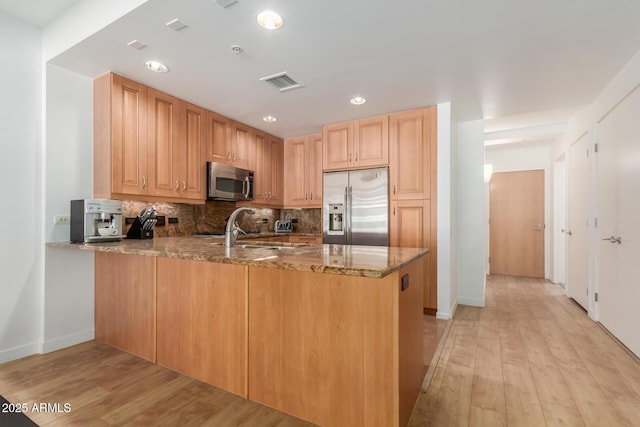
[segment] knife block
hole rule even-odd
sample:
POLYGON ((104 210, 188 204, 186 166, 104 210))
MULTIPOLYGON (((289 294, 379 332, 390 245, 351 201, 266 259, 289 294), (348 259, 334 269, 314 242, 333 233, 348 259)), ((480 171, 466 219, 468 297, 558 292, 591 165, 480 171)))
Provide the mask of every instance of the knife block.
POLYGON ((153 229, 147 230, 142 229, 142 223, 137 216, 128 231, 126 238, 129 239, 138 239, 142 240, 149 239, 153 239, 153 229))

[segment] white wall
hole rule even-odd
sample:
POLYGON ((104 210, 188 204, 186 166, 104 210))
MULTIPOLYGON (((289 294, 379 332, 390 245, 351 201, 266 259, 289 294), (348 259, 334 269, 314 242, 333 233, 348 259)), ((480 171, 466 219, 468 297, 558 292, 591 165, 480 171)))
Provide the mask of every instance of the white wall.
POLYGON ((2 97, 0 104, 0 127, 2 134, 0 141, 0 180, 2 184, 2 207, 0 211, 0 354, 0 362, 22 357, 40 351, 42 315, 41 274, 41 228, 40 189, 42 77, 41 59, 41 31, 0 11, 0 58, 11 58, 4 61, 0 86, 2 97))
MULTIPOLYGON (((93 160, 92 107, 92 80, 52 65, 46 65, 46 122, 45 155, 44 241, 69 241, 69 225, 54 225, 54 215, 69 215, 70 200, 92 197, 93 160)), ((45 248, 44 287, 44 353, 92 339, 94 335, 93 301, 94 255, 90 252, 45 248)))
POLYGON ((456 171, 457 180, 456 201, 456 230, 457 302, 461 304, 481 307, 485 306, 485 261, 486 257, 485 248, 485 196, 484 173, 484 126, 482 120, 457 123, 456 171))
POLYGON ((551 232, 552 228, 551 217, 551 156, 550 141, 529 144, 507 145, 495 145, 485 147, 485 164, 493 164, 493 172, 507 172, 533 170, 544 170, 545 182, 545 211, 544 215, 545 219, 545 278, 549 278, 550 274, 552 243, 551 245, 551 232))
POLYGON ((437 239, 438 253, 437 266, 438 270, 437 279, 438 286, 437 299, 437 318, 444 319, 450 319, 454 314, 457 304, 457 290, 454 265, 455 259, 454 247, 452 243, 454 239, 455 209, 454 181, 452 155, 454 148, 454 135, 455 131, 452 127, 450 102, 437 105, 437 161, 438 165, 437 176, 437 239))

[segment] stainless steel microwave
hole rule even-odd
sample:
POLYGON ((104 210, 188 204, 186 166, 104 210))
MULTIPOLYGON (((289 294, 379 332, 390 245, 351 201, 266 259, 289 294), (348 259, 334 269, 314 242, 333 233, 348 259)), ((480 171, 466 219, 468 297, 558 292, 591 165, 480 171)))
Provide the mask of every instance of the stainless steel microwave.
POLYGON ((249 170, 238 168, 232 166, 211 162, 207 162, 207 199, 212 200, 239 201, 246 200, 253 200, 253 190, 254 172, 249 170))

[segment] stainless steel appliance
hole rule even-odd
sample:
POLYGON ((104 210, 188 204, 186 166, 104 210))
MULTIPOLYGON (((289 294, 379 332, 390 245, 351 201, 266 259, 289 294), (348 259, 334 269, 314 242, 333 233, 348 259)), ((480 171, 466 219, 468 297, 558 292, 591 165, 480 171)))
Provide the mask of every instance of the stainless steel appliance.
POLYGON ((74 243, 85 243, 111 241, 120 240, 124 238, 123 231, 122 206, 122 202, 117 200, 97 199, 83 199, 79 200, 72 200, 70 207, 70 240, 74 243))
POLYGON ((388 184, 388 167, 360 170, 323 173, 323 244, 342 244, 384 246, 389 246, 389 207, 388 184))
POLYGON ((253 188, 254 172, 249 170, 238 168, 232 166, 211 162, 207 162, 207 198, 211 200, 239 201, 244 200, 253 200, 253 188))

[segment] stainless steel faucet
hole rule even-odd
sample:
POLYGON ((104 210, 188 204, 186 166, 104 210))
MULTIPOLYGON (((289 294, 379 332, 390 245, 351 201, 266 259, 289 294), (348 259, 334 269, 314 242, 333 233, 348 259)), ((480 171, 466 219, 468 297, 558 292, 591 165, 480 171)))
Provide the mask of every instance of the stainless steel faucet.
POLYGON ((239 213, 245 211, 250 214, 253 214, 255 211, 250 208, 242 207, 237 209, 230 215, 226 225, 225 236, 225 247, 229 248, 234 246, 237 239, 239 233, 246 234, 237 224, 236 220, 239 213))

